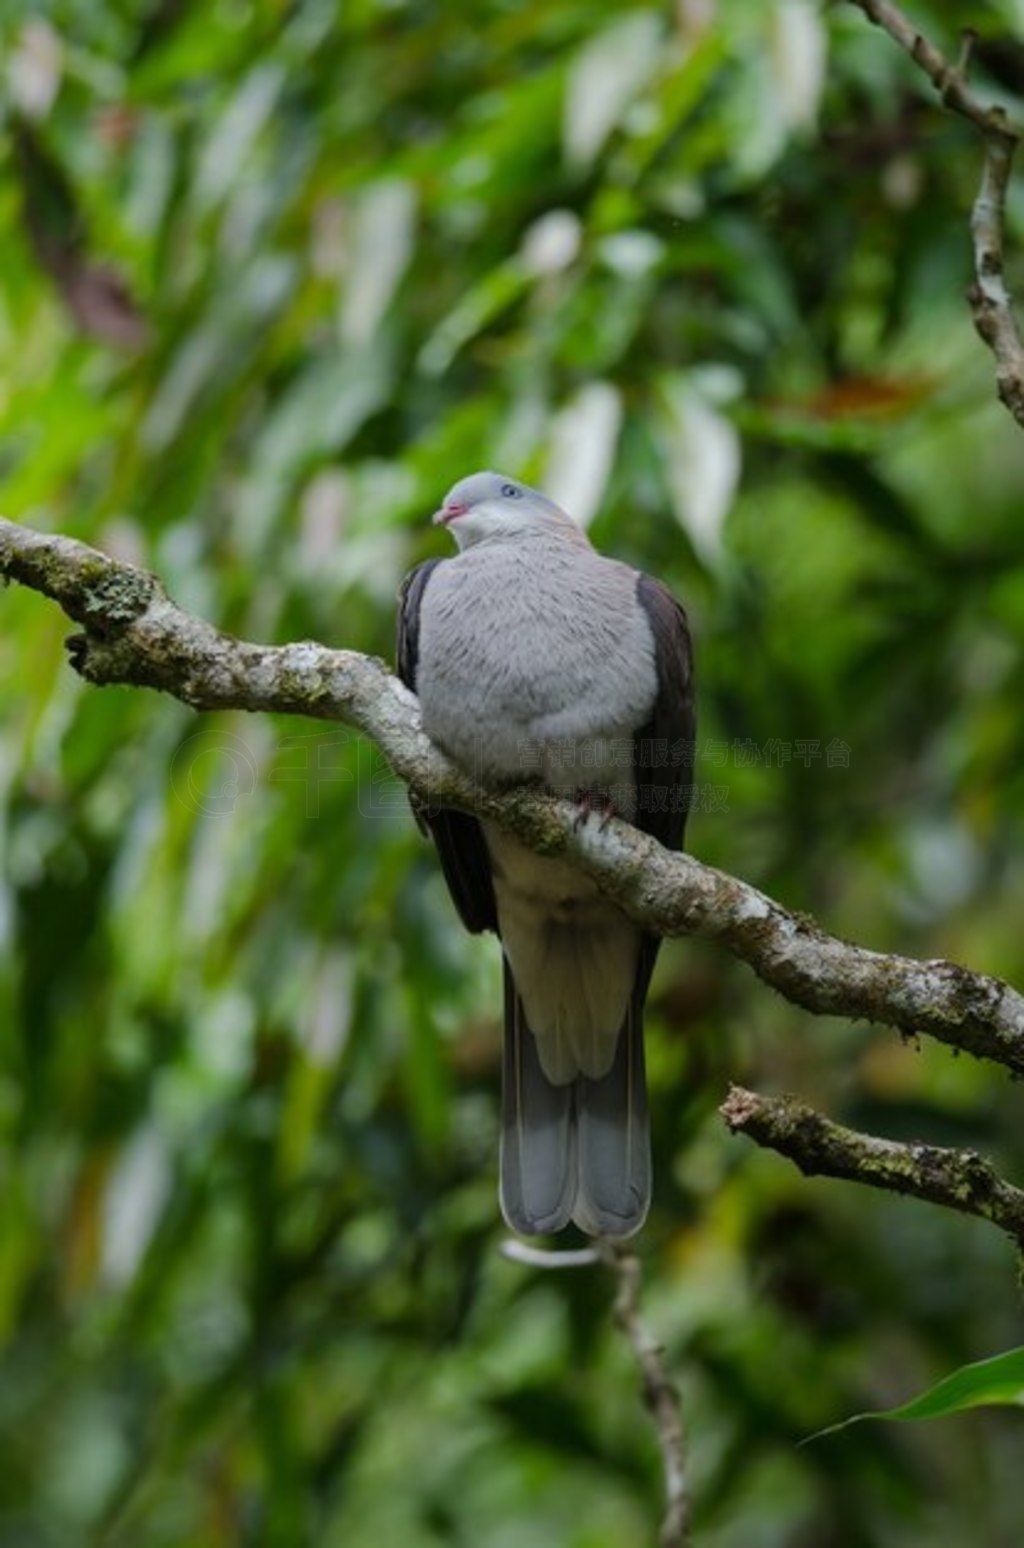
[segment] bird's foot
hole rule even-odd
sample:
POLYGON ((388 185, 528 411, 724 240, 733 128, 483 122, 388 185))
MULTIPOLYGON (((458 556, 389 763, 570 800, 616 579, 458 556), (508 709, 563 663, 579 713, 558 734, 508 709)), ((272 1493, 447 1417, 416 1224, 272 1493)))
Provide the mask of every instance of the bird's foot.
POLYGON ((619 815, 611 798, 606 794, 581 789, 575 792, 576 815, 574 821, 574 826, 577 830, 583 826, 592 814, 600 817, 600 831, 604 830, 612 818, 619 815))

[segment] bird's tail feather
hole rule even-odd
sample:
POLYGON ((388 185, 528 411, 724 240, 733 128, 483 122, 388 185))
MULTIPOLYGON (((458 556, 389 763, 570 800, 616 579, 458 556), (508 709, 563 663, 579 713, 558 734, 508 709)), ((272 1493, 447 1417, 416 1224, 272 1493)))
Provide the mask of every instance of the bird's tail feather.
POLYGON ((650 1197, 650 1156, 640 996, 634 993, 617 1045, 614 1063, 606 1076, 596 1081, 580 1075, 571 1082, 555 1085, 546 1078, 508 962, 504 962, 505 1018, 500 1196, 504 1218, 515 1231, 526 1235, 556 1232, 572 1220, 588 1234, 618 1239, 634 1234, 645 1221, 650 1197))
POLYGON ((641 1003, 634 992, 617 1042, 615 1060, 607 1075, 596 1081, 579 1075, 574 1083, 577 1161, 577 1188, 571 1219, 589 1235, 620 1239, 634 1234, 644 1224, 650 1203, 651 1163, 641 1003))
POLYGON ((541 1066, 536 1040, 529 1026, 507 959, 504 964, 505 1008, 500 1188, 502 1214, 512 1229, 521 1234, 544 1234, 562 1229, 571 1217, 576 1188, 576 1163, 572 1084, 555 1085, 548 1081, 541 1066))

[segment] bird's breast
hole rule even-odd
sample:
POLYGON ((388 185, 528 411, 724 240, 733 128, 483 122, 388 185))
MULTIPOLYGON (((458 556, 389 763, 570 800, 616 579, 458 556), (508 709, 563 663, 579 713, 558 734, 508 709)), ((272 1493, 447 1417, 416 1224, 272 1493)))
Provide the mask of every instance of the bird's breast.
POLYGON ((539 778, 554 788, 601 788, 606 781, 586 778, 586 771, 629 761, 624 743, 647 718, 658 688, 653 643, 646 617, 636 601, 636 573, 589 550, 522 551, 529 545, 483 544, 436 568, 424 593, 420 619, 420 648, 417 683, 426 732, 458 762, 481 777, 539 778))

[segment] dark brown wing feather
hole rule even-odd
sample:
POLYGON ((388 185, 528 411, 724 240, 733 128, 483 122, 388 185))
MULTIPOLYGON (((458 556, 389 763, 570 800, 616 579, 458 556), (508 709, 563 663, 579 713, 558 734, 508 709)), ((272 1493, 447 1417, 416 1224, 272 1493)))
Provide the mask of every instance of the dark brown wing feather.
MULTIPOLYGON (((419 825, 431 833, 437 848, 444 875, 457 910, 466 928, 473 933, 498 929, 488 851, 478 821, 469 815, 450 809, 425 806, 413 801, 413 810, 419 825)), ((422 598, 432 573, 441 559, 423 562, 407 576, 399 593, 397 645, 397 671, 402 681, 415 693, 419 645, 419 623, 422 598)))
MULTIPOLYGON (((647 575, 638 576, 637 599, 647 615, 654 639, 659 691, 647 723, 635 733, 634 743, 637 804, 634 824, 673 852, 681 846, 692 799, 696 719, 692 677, 692 648, 686 616, 682 608, 666 587, 647 575)), ((643 940, 636 990, 642 1006, 660 943, 659 937, 647 935, 643 940)))

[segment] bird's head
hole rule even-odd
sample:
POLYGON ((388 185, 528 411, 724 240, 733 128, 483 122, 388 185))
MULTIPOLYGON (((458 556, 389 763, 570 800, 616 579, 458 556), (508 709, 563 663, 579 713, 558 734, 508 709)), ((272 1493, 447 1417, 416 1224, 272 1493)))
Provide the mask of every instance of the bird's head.
POLYGON ((563 533, 585 543, 582 532, 562 509, 538 491, 523 483, 496 472, 480 472, 462 479, 450 489, 433 520, 449 528, 461 550, 488 539, 518 537, 545 531, 563 533))

